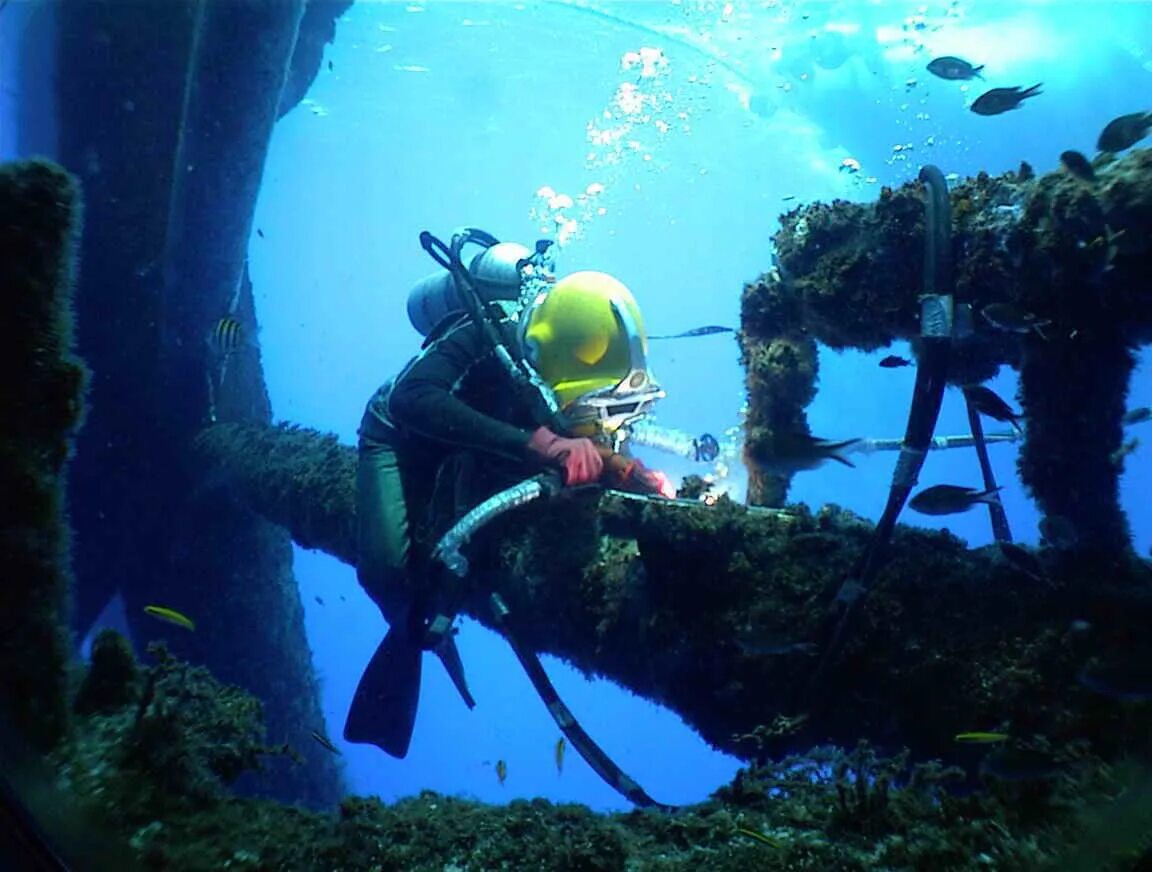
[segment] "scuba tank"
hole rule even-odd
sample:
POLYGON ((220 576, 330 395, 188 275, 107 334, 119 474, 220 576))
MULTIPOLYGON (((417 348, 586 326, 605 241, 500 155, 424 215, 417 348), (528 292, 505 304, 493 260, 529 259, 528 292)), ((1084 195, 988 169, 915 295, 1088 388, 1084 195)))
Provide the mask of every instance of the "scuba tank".
MULTIPOLYGON (((532 250, 516 242, 498 242, 485 248, 473 258, 468 268, 469 277, 482 306, 498 300, 517 301, 521 294, 521 278, 520 266, 532 256, 532 250)), ((441 269, 422 278, 410 291, 407 303, 408 316, 413 327, 425 337, 446 318, 457 316, 469 310, 468 304, 461 298, 456 281, 449 269, 441 269)))
MULTIPOLYGON (((481 329, 496 358, 508 373, 517 391, 521 391, 533 412, 533 419, 541 424, 548 423, 566 429, 554 393, 525 359, 521 349, 505 343, 490 310, 508 302, 517 307, 527 295, 538 293, 539 286, 548 286, 552 269, 549 253, 552 241, 546 239, 537 241, 534 252, 515 243, 502 243, 490 234, 476 228, 463 228, 455 232, 447 244, 425 230, 420 235, 421 246, 443 269, 446 279, 452 283, 455 297, 436 282, 421 283, 430 305, 436 298, 445 301, 450 315, 468 314, 481 329), (466 268, 460 253, 466 244, 477 244, 483 249, 466 268)), ((419 303, 415 306, 422 323, 431 323, 430 331, 445 321, 445 316, 433 321, 437 313, 428 306, 425 312, 419 303)), ((409 310, 411 316, 413 305, 410 299, 409 310)))

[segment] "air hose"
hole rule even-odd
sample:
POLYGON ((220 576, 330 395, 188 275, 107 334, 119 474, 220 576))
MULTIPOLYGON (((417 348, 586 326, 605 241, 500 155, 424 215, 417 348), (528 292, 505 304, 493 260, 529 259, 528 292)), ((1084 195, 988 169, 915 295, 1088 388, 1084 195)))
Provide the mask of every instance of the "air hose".
MULTIPOLYGON (((498 593, 492 592, 489 598, 495 622, 509 643, 549 713, 570 744, 606 783, 637 806, 674 809, 654 800, 606 754, 584 729, 560 697, 534 651, 522 642, 511 621, 508 607, 498 593)), ((462 601, 461 584, 469 569, 468 562, 460 550, 480 529, 500 515, 540 498, 574 490, 563 486, 559 476, 553 471, 530 478, 492 496, 464 515, 440 540, 433 552, 433 559, 441 562, 449 571, 451 579, 444 584, 453 588, 444 599, 456 605, 462 601)), ((650 493, 645 476, 646 471, 635 462, 614 454, 605 458, 606 474, 633 491, 650 493)), ((456 613, 454 605, 434 619, 432 631, 447 632, 456 613)))
POLYGON ((548 496, 558 492, 562 485, 557 475, 550 472, 529 478, 486 499, 468 512, 441 538, 433 552, 433 560, 441 562, 454 576, 461 578, 468 574, 469 568, 468 562, 461 550, 478 530, 506 512, 527 504, 543 496, 548 496))
POLYGON ((820 661, 808 685, 807 697, 810 705, 820 702, 826 673, 841 650, 851 618, 867 596, 885 559, 896 522, 916 482, 928 451, 931 447, 945 388, 951 354, 955 319, 951 246, 952 229, 949 193, 943 173, 934 165, 925 165, 918 176, 927 191, 925 222, 925 253, 921 302, 921 337, 915 386, 903 442, 883 514, 877 524, 868 547, 850 575, 841 585, 829 609, 829 620, 832 630, 820 661))
POLYGON ((508 608, 499 594, 492 593, 491 604, 495 621, 505 636, 549 713, 570 744, 602 779, 620 794, 639 807, 673 811, 676 807, 657 802, 634 780, 624 772, 590 736, 560 697, 534 651, 522 644, 510 623, 508 608))

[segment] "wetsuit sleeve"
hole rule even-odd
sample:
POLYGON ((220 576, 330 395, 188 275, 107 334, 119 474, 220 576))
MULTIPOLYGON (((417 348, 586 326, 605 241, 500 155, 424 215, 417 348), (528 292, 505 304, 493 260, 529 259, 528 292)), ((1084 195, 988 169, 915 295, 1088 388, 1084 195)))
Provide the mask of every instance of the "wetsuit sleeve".
POLYGON ((525 459, 530 432, 480 412, 459 398, 455 392, 475 366, 494 356, 480 329, 467 322, 432 345, 399 376, 393 386, 388 405, 389 418, 408 433, 463 447, 476 449, 517 459, 525 459))

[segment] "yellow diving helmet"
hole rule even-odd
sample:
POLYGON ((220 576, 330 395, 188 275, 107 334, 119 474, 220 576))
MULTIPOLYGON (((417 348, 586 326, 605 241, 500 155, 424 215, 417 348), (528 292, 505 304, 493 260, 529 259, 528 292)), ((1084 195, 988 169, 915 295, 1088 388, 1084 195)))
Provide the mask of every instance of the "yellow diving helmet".
POLYGON ((521 338, 527 360, 551 388, 559 406, 570 422, 580 425, 592 424, 600 431, 610 433, 644 415, 652 404, 665 395, 646 369, 646 340, 640 310, 631 292, 619 280, 604 272, 582 271, 568 275, 537 296, 521 318, 521 338))

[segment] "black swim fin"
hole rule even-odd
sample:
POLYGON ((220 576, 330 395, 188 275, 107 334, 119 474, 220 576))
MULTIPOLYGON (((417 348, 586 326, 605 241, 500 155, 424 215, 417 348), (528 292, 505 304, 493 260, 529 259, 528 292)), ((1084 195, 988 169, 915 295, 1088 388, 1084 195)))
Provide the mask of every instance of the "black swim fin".
POLYGON ((402 758, 407 754, 412 736, 419 698, 424 648, 421 637, 395 625, 385 636, 363 673, 349 710, 343 733, 346 742, 374 744, 393 757, 402 758))

